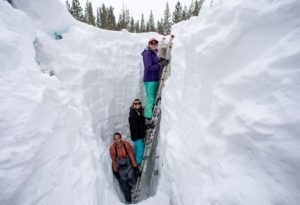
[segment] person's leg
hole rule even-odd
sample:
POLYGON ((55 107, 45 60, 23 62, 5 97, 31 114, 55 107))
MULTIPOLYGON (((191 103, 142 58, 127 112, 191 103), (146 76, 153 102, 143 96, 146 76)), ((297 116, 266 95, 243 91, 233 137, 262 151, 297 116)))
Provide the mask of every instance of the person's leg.
POLYGON ((136 161, 139 166, 142 164, 143 155, 144 151, 144 141, 143 139, 139 139, 135 141, 134 142, 134 148, 136 161))
POLYGON ((137 177, 135 173, 133 171, 129 179, 128 180, 128 184, 130 188, 131 191, 131 188, 135 185, 137 181, 137 177))
POLYGON ((152 118, 153 108, 155 102, 156 94, 158 87, 158 82, 144 82, 146 94, 146 100, 144 112, 144 116, 147 118, 152 118))
POLYGON ((132 203, 131 202, 131 187, 129 186, 127 181, 122 181, 124 180, 120 179, 119 182, 122 192, 123 191, 125 198, 126 202, 132 203))

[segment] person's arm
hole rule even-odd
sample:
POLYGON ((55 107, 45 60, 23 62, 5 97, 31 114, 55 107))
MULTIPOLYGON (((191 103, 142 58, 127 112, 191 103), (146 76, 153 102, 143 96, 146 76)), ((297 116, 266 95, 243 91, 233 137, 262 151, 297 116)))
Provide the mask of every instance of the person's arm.
POLYGON ((131 161, 133 168, 137 168, 138 166, 135 159, 132 146, 127 142, 125 142, 125 145, 128 152, 129 157, 131 161))
POLYGON ((152 63, 151 54, 149 52, 145 52, 143 56, 144 66, 146 70, 151 71, 155 71, 160 69, 161 67, 160 63, 159 65, 158 63, 153 65, 152 63))
POLYGON ((114 173, 118 172, 117 168, 116 159, 116 155, 114 147, 115 146, 111 146, 110 149, 110 154, 112 161, 112 168, 114 173))

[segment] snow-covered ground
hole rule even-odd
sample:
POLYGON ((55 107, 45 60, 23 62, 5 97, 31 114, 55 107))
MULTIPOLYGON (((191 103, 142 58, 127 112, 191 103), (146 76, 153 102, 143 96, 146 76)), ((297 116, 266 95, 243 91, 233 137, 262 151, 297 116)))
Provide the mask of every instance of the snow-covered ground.
MULTIPOLYGON (((296 0, 275 1, 265 0, 246 1, 221 0, 206 2, 200 16, 174 26, 173 32, 176 36, 174 44, 171 75, 167 81, 163 92, 160 140, 160 180, 156 195, 139 204, 181 205, 216 204, 257 204, 262 205, 281 204, 296 205, 300 199, 300 144, 299 140, 300 106, 300 73, 300 2, 296 0)), ((119 131, 128 136, 127 116, 130 103, 136 97, 143 98, 141 52, 148 38, 158 34, 131 34, 125 31, 119 32, 105 31, 77 22, 72 18, 59 0, 48 2, 46 8, 43 0, 14 0, 18 9, 14 9, 4 1, 0 1, 0 137, 0 204, 17 205, 49 204, 108 205, 121 204, 117 188, 113 180, 108 150, 113 132, 119 131), (61 40, 54 40, 55 32, 64 36, 61 40)))

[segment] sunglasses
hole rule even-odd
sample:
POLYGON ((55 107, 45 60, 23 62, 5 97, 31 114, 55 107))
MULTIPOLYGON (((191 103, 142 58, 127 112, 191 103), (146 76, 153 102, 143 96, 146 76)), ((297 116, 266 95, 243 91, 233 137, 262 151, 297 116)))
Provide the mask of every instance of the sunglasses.
POLYGON ((149 43, 152 45, 158 45, 158 43, 154 41, 149 43))
POLYGON ((141 102, 135 102, 134 105, 141 105, 141 102))

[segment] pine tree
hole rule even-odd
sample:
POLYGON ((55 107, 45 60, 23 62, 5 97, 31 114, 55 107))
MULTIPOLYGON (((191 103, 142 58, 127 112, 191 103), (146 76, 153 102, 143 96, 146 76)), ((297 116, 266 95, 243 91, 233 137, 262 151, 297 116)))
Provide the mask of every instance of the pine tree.
POLYGON ((127 29, 129 28, 130 18, 129 11, 130 10, 126 9, 123 8, 120 15, 119 16, 118 27, 117 25, 118 29, 118 30, 127 29))
POLYGON ((163 34, 164 32, 162 23, 163 21, 163 19, 160 20, 162 21, 157 21, 157 31, 159 34, 163 34))
POLYGON ((198 16, 200 9, 200 0, 198 3, 198 0, 195 0, 194 7, 192 14, 194 16, 198 16))
POLYGON ((106 7, 103 3, 100 11, 100 12, 101 28, 106 29, 108 29, 108 12, 106 7))
POLYGON ((171 31, 172 22, 171 21, 171 15, 168 2, 166 4, 166 8, 164 12, 164 19, 163 23, 164 35, 169 35, 171 31))
POLYGON ((95 17, 93 13, 92 3, 88 0, 87 0, 85 9, 84 16, 85 22, 91 25, 95 26, 95 17))
POLYGON ((71 15, 73 15, 72 12, 71 7, 68 1, 69 0, 66 0, 66 4, 65 2, 66 6, 66 8, 67 8, 71 15))
POLYGON ((140 33, 140 27, 139 20, 137 20, 135 24, 135 33, 140 33))
POLYGON ((200 11, 205 0, 199 0, 199 9, 198 14, 199 16, 200 11))
POLYGON ((149 27, 150 29, 149 25, 149 21, 147 21, 146 24, 146 32, 149 32, 149 27))
POLYGON ((193 15, 195 4, 194 0, 192 0, 191 3, 191 4, 188 11, 190 17, 193 16, 193 15))
POLYGON ((72 2, 71 13, 74 17, 75 18, 80 21, 84 22, 84 19, 82 11, 83 11, 80 5, 80 4, 79 0, 73 0, 72 2))
POLYGON ((114 13, 114 9, 111 5, 108 10, 107 21, 107 28, 110 30, 116 30, 116 21, 114 13))
POLYGON ((124 27, 122 19, 122 15, 120 14, 119 13, 119 18, 117 24, 117 30, 122 30, 124 27))
POLYGON ((128 9, 125 10, 125 16, 124 14, 125 18, 124 17, 125 20, 125 28, 128 29, 129 28, 130 20, 130 14, 128 9))
POLYGON ((188 20, 190 17, 189 12, 186 6, 184 6, 184 8, 182 12, 182 20, 188 20))
POLYGON ((151 9, 149 19, 147 25, 147 31, 150 32, 155 32, 156 31, 154 18, 153 15, 152 11, 151 9))
POLYGON ((134 33, 135 29, 135 26, 133 17, 131 17, 131 18, 128 30, 129 32, 134 33))
POLYGON ((101 8, 99 7, 97 8, 96 19, 96 26, 100 28, 101 28, 101 8))
POLYGON ((141 21, 140 32, 145 32, 146 30, 144 16, 144 14, 142 14, 141 21))
POLYGON ((177 23, 183 20, 182 17, 182 7, 179 1, 178 1, 175 7, 175 11, 173 13, 173 23, 177 23))

